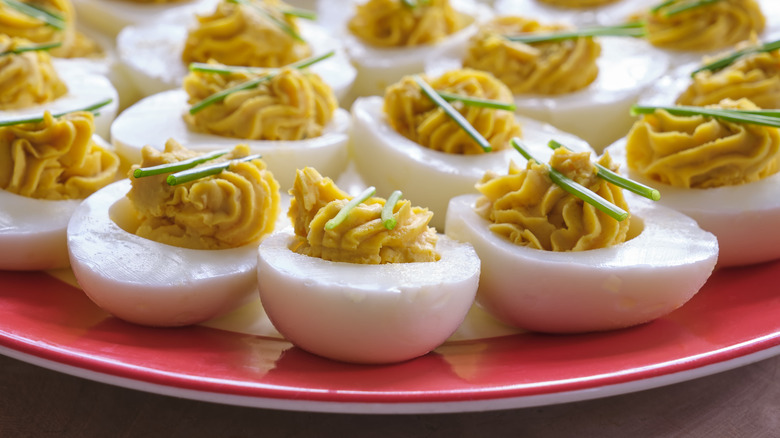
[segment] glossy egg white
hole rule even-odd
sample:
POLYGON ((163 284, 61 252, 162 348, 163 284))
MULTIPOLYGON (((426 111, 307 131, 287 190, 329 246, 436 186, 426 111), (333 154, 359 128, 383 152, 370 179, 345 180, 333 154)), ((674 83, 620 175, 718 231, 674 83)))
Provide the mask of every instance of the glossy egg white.
POLYGON ((383 95, 386 87, 400 80, 403 76, 423 72, 427 60, 441 52, 457 52, 464 49, 470 37, 474 35, 479 24, 487 20, 493 15, 489 7, 471 0, 452 0, 452 4, 455 9, 472 17, 474 21, 463 29, 435 44, 414 47, 384 48, 373 47, 364 43, 345 28, 348 20, 354 13, 354 7, 342 21, 344 23, 341 31, 348 55, 357 70, 357 76, 355 80, 347 102, 351 102, 360 96, 383 95))
MULTIPOLYGON (((69 263, 66 235, 67 226, 71 216, 82 201, 81 199, 67 200, 51 200, 37 199, 19 195, 0 189, 0 261, 0 270, 47 270, 67 267, 69 263)), ((92 139, 106 148, 111 148, 108 144, 95 134, 92 139)))
POLYGON ((118 111, 119 101, 117 92, 113 85, 105 76, 90 70, 83 65, 66 60, 53 59, 53 64, 58 74, 69 90, 66 94, 50 102, 25 108, 0 111, 0 121, 42 116, 45 111, 49 111, 53 114, 63 113, 86 107, 107 99, 112 99, 111 103, 101 108, 95 119, 95 133, 106 139, 108 138, 110 126, 118 111))
POLYGON ((112 142, 120 155, 130 163, 140 163, 142 146, 148 145, 162 150, 167 139, 173 138, 190 150, 207 151, 233 147, 237 143, 248 143, 253 153, 261 153, 264 160, 284 191, 292 186, 296 169, 308 166, 314 167, 324 174, 335 178, 345 170, 348 160, 348 144, 351 121, 349 113, 342 109, 337 109, 333 118, 319 137, 296 141, 279 141, 245 140, 195 132, 189 129, 181 116, 189 109, 187 93, 182 90, 169 90, 143 99, 123 112, 115 121, 111 128, 112 142))
POLYGON ((626 140, 622 139, 608 148, 609 153, 631 179, 657 188, 661 194, 660 204, 684 213, 697 221, 700 227, 712 233, 717 237, 720 248, 719 266, 724 267, 753 264, 780 258, 780 234, 777 230, 777 225, 780 221, 780 172, 753 183, 706 189, 688 189, 675 187, 650 180, 627 166, 625 148, 626 140))
MULTIPOLYGON (((199 323, 226 313, 256 297, 257 243, 237 248, 218 250, 195 250, 163 244, 137 236, 124 230, 118 223, 127 220, 131 202, 125 196, 130 188, 130 181, 125 179, 105 187, 86 199, 74 212, 67 229, 67 241, 71 266, 80 286, 95 304, 118 318, 137 324, 152 326, 181 326, 199 323)), ((282 213, 276 227, 283 227, 286 222, 282 213)))
POLYGON ((504 323, 528 330, 553 333, 576 333, 617 329, 644 323, 663 316, 680 307, 699 291, 714 269, 718 255, 718 244, 715 236, 699 228, 695 221, 680 213, 626 193, 631 213, 630 240, 612 247, 585 251, 556 252, 533 249, 516 245, 490 231, 487 221, 472 210, 478 195, 458 196, 451 201, 447 217, 447 235, 457 240, 471 243, 482 261, 482 273, 476 301, 504 323))
MULTIPOLYGON (((595 81, 585 88, 576 92, 559 95, 515 94, 516 113, 551 124, 560 129, 578 136, 587 141, 595 150, 600 151, 627 133, 634 120, 630 113, 631 106, 637 102, 641 94, 652 84, 664 75, 669 69, 669 57, 662 51, 653 48, 643 41, 631 38, 601 37, 599 41, 603 50, 597 61, 599 73, 595 81)), ((438 76, 447 71, 461 68, 465 53, 446 53, 439 57, 430 59, 426 66, 426 71, 429 75, 438 76)))
MULTIPOLYGON (((117 50, 120 61, 130 75, 138 89, 145 96, 180 87, 183 79, 188 72, 188 68, 180 59, 186 40, 189 28, 195 27, 195 14, 163 14, 159 18, 144 25, 128 26, 121 31, 117 38, 117 50)), ((335 55, 310 67, 310 70, 320 75, 325 82, 331 86, 338 100, 342 101, 346 96, 356 76, 356 70, 350 63, 342 47, 342 43, 319 25, 302 19, 298 20, 301 36, 312 46, 312 56, 322 55, 334 49, 335 55)))
POLYGON ((187 0, 160 4, 150 3, 140 3, 124 0, 72 0, 79 21, 86 25, 112 37, 116 37, 120 30, 127 26, 145 24, 161 14, 171 13, 180 14, 191 14, 197 11, 207 11, 214 8, 219 0, 187 0))
POLYGON ((288 248, 293 231, 274 234, 262 242, 258 251, 258 283, 261 301, 271 322, 284 337, 300 348, 315 354, 340 361, 373 364, 400 362, 424 355, 444 342, 461 324, 473 302, 479 278, 480 262, 471 246, 440 236, 436 247, 442 258, 437 262, 367 265, 328 261, 295 253, 288 248))
MULTIPOLYGON (((424 206, 435 213, 430 225, 443 230, 445 216, 450 198, 461 194, 476 193, 474 186, 483 176, 486 171, 505 172, 511 159, 522 159, 521 155, 511 147, 502 151, 487 154, 473 155, 450 154, 423 147, 401 135, 390 126, 383 111, 383 97, 373 96, 358 99, 352 106, 353 131, 350 143, 350 150, 357 170, 365 183, 376 187, 378 193, 389 194, 396 190, 401 190, 405 198, 411 200, 414 205, 424 206)), ((522 130, 523 143, 541 160, 547 161, 552 154, 547 145, 548 141, 554 139, 577 151, 593 151, 586 142, 572 135, 531 119, 518 117, 522 130)))

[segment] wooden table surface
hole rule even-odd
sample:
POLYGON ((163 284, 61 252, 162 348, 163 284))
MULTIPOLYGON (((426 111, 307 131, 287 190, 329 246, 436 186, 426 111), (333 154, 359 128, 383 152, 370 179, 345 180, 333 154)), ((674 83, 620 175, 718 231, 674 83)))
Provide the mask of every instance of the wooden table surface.
POLYGON ((702 437, 780 437, 780 356, 721 373, 669 386, 628 394, 593 400, 541 407, 489 412, 424 415, 365 415, 310 413, 238 407, 169 397, 99 383, 45 369, 0 355, 0 437, 179 437, 364 437, 491 437, 512 436, 643 437, 647 436, 702 437))

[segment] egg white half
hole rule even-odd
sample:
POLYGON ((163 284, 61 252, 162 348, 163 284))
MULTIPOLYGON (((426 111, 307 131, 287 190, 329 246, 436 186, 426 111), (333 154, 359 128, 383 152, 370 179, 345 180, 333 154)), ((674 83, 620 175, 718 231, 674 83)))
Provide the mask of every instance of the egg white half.
POLYGON ((496 0, 494 7, 497 13, 501 15, 517 15, 538 20, 544 22, 568 23, 579 27, 590 26, 610 26, 626 22, 630 15, 639 12, 661 1, 653 2, 646 0, 623 0, 600 6, 571 8, 559 7, 536 0, 496 0))
POLYGON ((167 139, 173 138, 189 149, 203 152, 218 149, 231 148, 239 143, 247 143, 254 154, 259 152, 284 191, 291 187, 295 177, 295 170, 308 166, 317 168, 319 172, 335 179, 345 170, 348 160, 348 144, 351 121, 348 111, 337 108, 333 118, 319 137, 296 141, 277 141, 245 140, 195 132, 190 130, 181 116, 189 109, 186 92, 182 90, 169 90, 143 99, 123 112, 115 121, 111 128, 111 139, 118 153, 130 163, 140 163, 142 146, 148 145, 162 150, 167 139))
POLYGON ((441 236, 436 245, 441 258, 438 262, 367 265, 328 261, 295 253, 288 248, 293 231, 274 234, 262 242, 258 251, 258 282, 261 301, 274 326, 292 343, 309 352, 336 360, 359 363, 391 363, 411 359, 425 354, 444 342, 460 325, 472 305, 478 282, 480 267, 479 260, 470 245, 462 244, 441 236))
POLYGON ((111 103, 101 108, 95 119, 95 133, 104 138, 108 138, 110 126, 116 115, 119 104, 117 91, 106 77, 89 69, 83 65, 66 60, 53 59, 53 64, 58 74, 68 88, 68 92, 61 97, 51 102, 20 109, 0 111, 0 121, 42 116, 45 111, 49 111, 53 114, 63 113, 83 108, 107 99, 112 99, 111 103))
MULTIPOLYGON (((350 141, 350 150, 357 169, 365 183, 376 187, 378 193, 387 196, 395 190, 402 190, 405 199, 411 200, 413 204, 430 209, 434 214, 431 225, 442 231, 449 200, 455 196, 468 193, 476 193, 474 186, 487 171, 506 172, 511 160, 522 160, 522 156, 511 147, 502 151, 478 155, 449 154, 423 147, 401 135, 390 126, 383 111, 383 98, 376 96, 357 99, 352 108, 353 131, 350 141)), ((531 119, 518 117, 522 130, 522 141, 537 158, 546 162, 553 153, 547 146, 548 141, 554 139, 577 151, 593 151, 586 142, 572 135, 531 119)))
MULTIPOLYGON (((71 216, 82 201, 81 199, 67 200, 44 200, 19 195, 0 189, 0 249, 0 270, 44 270, 62 268, 69 266, 69 259, 66 238, 66 229, 71 216)), ((111 148, 101 137, 93 134, 93 140, 106 148, 111 148)))
MULTIPOLYGON (((588 141, 595 150, 599 151, 626 134, 634 121, 629 109, 639 98, 643 91, 665 74, 669 67, 669 57, 663 52, 653 48, 643 41, 630 38, 600 37, 602 52, 597 61, 599 73, 595 81, 585 88, 576 92, 561 95, 515 94, 516 113, 549 123, 588 141)), ((426 73, 437 77, 446 71, 461 68, 465 52, 448 52, 439 57, 430 59, 426 65, 426 73)))
MULTIPOLYGON (((67 241, 71 266, 80 286, 91 300, 101 308, 121 319, 138 324, 152 326, 180 326, 199 323, 233 310, 256 296, 257 243, 237 248, 220 250, 195 250, 163 244, 137 236, 124 230, 115 221, 127 220, 130 202, 125 196, 130 188, 130 181, 125 179, 105 187, 86 199, 74 212, 67 229, 67 241)), ((276 227, 284 227, 287 222, 281 213, 276 227)))
MULTIPOLYGON (((474 20, 470 25, 437 43, 423 46, 392 48, 377 48, 364 43, 345 28, 341 30, 342 35, 349 57, 357 70, 357 75, 350 93, 346 101, 350 103, 362 96, 383 95, 386 87, 396 82, 406 75, 424 72, 426 61, 441 52, 461 51, 466 45, 470 37, 476 33, 478 25, 491 17, 492 13, 489 7, 469 0, 451 2, 455 9, 472 17, 474 20)), ((348 20, 344 19, 344 27, 348 20)))
POLYGON ((205 12, 215 7, 219 0, 193 0, 162 4, 146 3, 136 3, 124 0, 72 0, 79 20, 86 25, 112 37, 116 37, 120 30, 127 26, 145 24, 161 14, 169 13, 182 14, 192 14, 198 12, 205 12))
POLYGON ((625 174, 632 179, 654 187, 661 192, 660 204, 684 213, 697 221, 700 227, 712 233, 717 237, 720 248, 718 265, 722 267, 752 264, 780 258, 780 234, 777 230, 777 225, 780 221, 780 172, 762 180, 747 184, 706 189, 688 189, 675 187, 650 180, 627 166, 624 138, 607 149, 615 161, 619 163, 625 174))
MULTIPOLYGON (((129 26, 123 29, 117 37, 117 50, 120 61, 130 74, 136 86, 145 96, 180 87, 183 79, 188 72, 188 67, 180 60, 189 28, 195 26, 195 15, 163 14, 159 18, 145 25, 129 26)), ((342 43, 323 28, 305 20, 298 20, 301 36, 311 45, 313 57, 334 50, 335 55, 308 68, 320 75, 325 82, 331 86, 338 100, 342 101, 351 87, 356 75, 356 71, 349 61, 342 47, 342 43)))
POLYGON ((490 231, 487 221, 472 210, 478 195, 458 196, 451 201, 447 217, 447 235, 457 240, 471 243, 482 261, 482 272, 476 301, 500 320, 517 327, 535 331, 555 333, 572 333, 617 329, 647 322, 667 314, 680 307, 699 291, 714 269, 718 255, 718 244, 715 236, 699 228, 695 221, 680 213, 627 193, 631 214, 630 240, 612 247, 585 251, 565 252, 544 251, 516 245, 490 231))

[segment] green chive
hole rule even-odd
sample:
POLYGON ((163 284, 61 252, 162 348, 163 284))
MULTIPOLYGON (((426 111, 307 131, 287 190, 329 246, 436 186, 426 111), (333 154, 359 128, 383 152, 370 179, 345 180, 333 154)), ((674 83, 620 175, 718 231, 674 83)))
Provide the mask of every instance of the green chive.
POLYGON ((260 74, 278 71, 278 69, 274 68, 239 66, 220 65, 198 62, 189 63, 189 70, 193 72, 197 72, 227 75, 235 73, 249 73, 260 74))
POLYGON ((511 111, 515 111, 516 107, 514 103, 507 103, 495 100, 476 98, 459 94, 437 91, 437 94, 448 101, 459 101, 464 103, 464 105, 511 111))
MULTIPOLYGON (((277 74, 278 69, 265 75, 213 94, 190 107, 189 113, 194 114, 200 111, 210 105, 223 100, 229 95, 235 92, 255 88, 261 84, 271 79, 277 74)), ((300 69, 307 67, 333 56, 335 53, 333 50, 322 55, 304 59, 288 65, 289 68, 300 69)), ((247 67, 241 67, 246 71, 247 67)))
POLYGON ((229 167, 233 163, 237 163, 249 161, 263 157, 259 154, 244 157, 238 158, 223 162, 205 166, 187 169, 170 175, 166 178, 166 181, 170 186, 189 182, 209 176, 218 174, 229 167))
POLYGON ((20 54, 25 52, 49 50, 50 49, 59 47, 63 44, 60 42, 55 42, 51 43, 36 44, 27 46, 20 46, 10 50, 2 52, 0 52, 0 56, 5 56, 11 54, 20 54))
POLYGON ((297 8, 290 8, 282 11, 283 14, 287 16, 291 16, 304 19, 313 21, 317 19, 317 16, 315 12, 297 8))
POLYGON ((697 1, 691 1, 686 3, 682 3, 678 5, 671 6, 664 11, 664 16, 669 17, 686 11, 697 8, 720 1, 721 0, 699 0, 697 1))
MULTIPOLYGON (((594 164, 598 171, 597 176, 612 184, 657 202, 661 196, 658 190, 638 182, 632 180, 622 176, 603 166, 598 163, 594 163, 594 164)), ((556 149, 560 147, 570 150, 569 148, 554 140, 550 140, 547 145, 552 149, 556 149)))
POLYGON ((404 5, 405 6, 409 8, 413 9, 419 6, 424 6, 429 4, 430 0, 401 0, 404 5))
MULTIPOLYGON (((89 112, 96 113, 97 110, 112 102, 110 98, 89 106, 61 113, 53 114, 53 118, 57 118, 72 113, 84 111, 89 112)), ((10 126, 29 123, 39 123, 44 121, 44 116, 37 116, 23 119, 8 120, 0 121, 0 127, 10 126)))
POLYGON ((375 187, 372 186, 367 188, 359 195, 348 202, 333 218, 326 222, 325 227, 326 230, 331 230, 339 225, 347 218, 349 214, 356 206, 370 198, 376 192, 375 187))
POLYGON ((398 202, 402 195, 402 191, 396 190, 388 197, 386 202, 381 212, 381 219, 386 229, 391 230, 397 225, 397 221, 393 214, 394 207, 398 202))
POLYGON ((428 84, 419 76, 415 75, 414 79, 421 88, 424 94, 438 106, 454 121, 473 139, 477 142, 480 147, 486 152, 492 152, 492 146, 466 119, 445 100, 428 84))
POLYGON ((503 37, 510 41, 528 44, 543 42, 553 42, 584 37, 610 36, 627 37, 643 37, 646 33, 644 24, 640 22, 633 22, 622 25, 601 27, 582 28, 577 30, 554 32, 530 33, 518 35, 507 36, 503 37))
POLYGON ((598 209, 618 221, 622 221, 628 217, 628 212, 617 206, 609 202, 599 195, 578 183, 570 179, 558 171, 534 158, 530 154, 523 146, 518 138, 513 138, 511 141, 512 146, 522 155, 528 160, 532 160, 543 165, 548 169, 550 177, 552 181, 566 191, 598 209))
POLYGON ((698 73, 705 70, 714 72, 725 68, 732 64, 744 56, 757 53, 768 52, 780 49, 780 40, 776 40, 756 47, 750 47, 736 51, 731 54, 703 66, 695 70, 691 73, 691 77, 693 77, 698 73))
POLYGON ((634 105, 631 109, 631 115, 651 114, 658 110, 663 110, 673 115, 682 116, 702 116, 715 118, 737 123, 751 124, 774 127, 780 127, 780 112, 771 110, 743 110, 699 107, 693 106, 646 106, 634 105))
POLYGON ((250 0, 227 0, 232 3, 244 5, 252 7, 263 15, 279 27, 286 33, 290 36, 297 41, 305 43, 305 40, 289 25, 285 22, 275 17, 268 11, 263 7, 251 2, 250 0))
POLYGON ((37 19, 49 26, 59 30, 65 30, 66 25, 64 16, 61 15, 38 6, 34 6, 17 0, 2 0, 6 5, 24 14, 37 19))
POLYGON ((134 170, 133 175, 135 178, 139 178, 167 173, 177 172, 192 168, 198 165, 225 155, 229 151, 223 150, 221 151, 216 151, 208 154, 177 162, 158 165, 145 168, 139 168, 134 170))

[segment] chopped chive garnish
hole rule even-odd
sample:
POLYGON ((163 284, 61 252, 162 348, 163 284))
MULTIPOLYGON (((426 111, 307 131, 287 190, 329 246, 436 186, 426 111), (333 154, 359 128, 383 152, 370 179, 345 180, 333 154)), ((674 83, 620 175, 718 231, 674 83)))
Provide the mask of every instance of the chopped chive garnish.
MULTIPOLYGON (((229 95, 235 92, 254 88, 267 81, 273 78, 277 73, 273 71, 265 75, 213 94, 190 107, 189 113, 194 114, 200 111, 204 108, 210 105, 223 100, 229 95)), ((301 60, 288 65, 289 68, 301 69, 310 66, 334 55, 334 50, 321 55, 301 60)))
MULTIPOLYGON (((95 113, 99 109, 113 101, 110 98, 103 101, 81 108, 51 115, 55 118, 61 117, 68 114, 83 111, 95 113)), ((29 123, 39 123, 44 121, 44 116, 35 116, 37 117, 32 117, 21 119, 8 120, 0 121, 0 127, 10 126, 29 123)))
POLYGON ((503 36, 510 41, 528 44, 543 42, 552 42, 585 37, 610 36, 625 37, 641 37, 645 35, 646 31, 642 22, 632 22, 627 24, 612 26, 584 28, 570 31, 531 33, 516 35, 503 36))
POLYGON ((731 54, 703 66, 695 70, 691 73, 691 77, 693 77, 698 73, 706 70, 714 72, 725 68, 732 64, 744 56, 757 53, 768 52, 780 49, 780 40, 776 40, 756 47, 750 47, 736 51, 731 54))
POLYGON ((3 3, 12 8, 24 14, 37 19, 49 26, 59 30, 65 30, 66 25, 64 16, 41 7, 29 4, 16 0, 2 0, 3 3))
POLYGON ((317 16, 315 12, 307 10, 296 8, 283 9, 282 13, 287 16, 291 16, 313 21, 317 19, 317 16))
POLYGON ((220 65, 197 62, 189 63, 189 70, 195 72, 209 73, 216 74, 221 74, 225 75, 235 73, 268 73, 277 71, 280 69, 273 68, 238 66, 220 65))
POLYGON ((173 163, 162 164, 160 165, 143 168, 134 169, 133 175, 135 178, 139 178, 167 173, 178 172, 183 170, 190 169, 198 165, 225 155, 228 151, 223 150, 209 153, 204 155, 173 163))
MULTIPOLYGON (((597 169, 597 176, 612 184, 657 202, 661 196, 658 190, 638 182, 632 180, 622 176, 605 167, 598 163, 593 163, 597 169)), ((560 143, 554 140, 550 140, 548 143, 549 148, 556 149, 562 147, 568 150, 570 150, 560 143)))
POLYGON ((326 222, 325 227, 326 230, 331 230, 339 225, 347 218, 349 214, 356 206, 370 198, 376 191, 375 187, 371 186, 366 189, 359 195, 350 200, 333 218, 326 222))
POLYGON ((516 107, 514 103, 507 103, 495 100, 476 98, 459 94, 437 91, 437 94, 448 101, 459 101, 464 103, 464 105, 511 111, 515 111, 516 107))
POLYGON ((553 182, 569 193, 575 196, 598 209, 618 221, 622 221, 628 217, 628 212, 617 206, 609 202, 591 190, 572 180, 567 177, 547 164, 543 163, 531 156, 529 152, 524 147, 518 138, 513 138, 511 141, 512 146, 522 155, 528 160, 532 160, 546 167, 553 182))
POLYGON ((397 221, 393 214, 394 207, 400 199, 402 195, 402 191, 396 190, 388 197, 386 202, 381 212, 381 219, 386 229, 391 230, 394 228, 397 223, 397 221))
POLYGON ((270 12, 263 7, 248 0, 228 0, 229 2, 252 7, 283 30, 287 34, 297 41, 301 42, 305 42, 298 32, 285 22, 272 15, 270 12))
POLYGON ((415 75, 414 80, 421 88, 424 94, 436 104, 472 138, 476 141, 481 148, 486 152, 492 152, 492 146, 470 123, 429 85, 419 76, 415 75))
POLYGON ((259 154, 238 158, 223 162, 200 167, 187 169, 167 176, 166 181, 171 186, 188 182, 209 176, 218 174, 229 167, 233 163, 237 163, 249 161, 263 157, 259 154))
POLYGON ((773 110, 745 110, 718 108, 711 108, 691 106, 646 106, 634 105, 631 109, 631 115, 651 114, 658 110, 663 110, 673 115, 682 116, 705 116, 737 123, 753 124, 758 125, 774 127, 780 127, 780 112, 773 110))
POLYGON ((26 46, 19 46, 13 49, 2 52, 0 52, 0 56, 3 56, 11 54, 20 54, 25 52, 49 50, 50 49, 59 47, 63 44, 60 42, 54 42, 52 43, 35 44, 26 46))
POLYGON ((663 11, 664 16, 668 17, 693 9, 697 8, 720 1, 721 0, 695 0, 679 3, 675 0, 673 1, 667 1, 651 9, 652 12, 657 12, 664 8, 669 8, 663 11))

